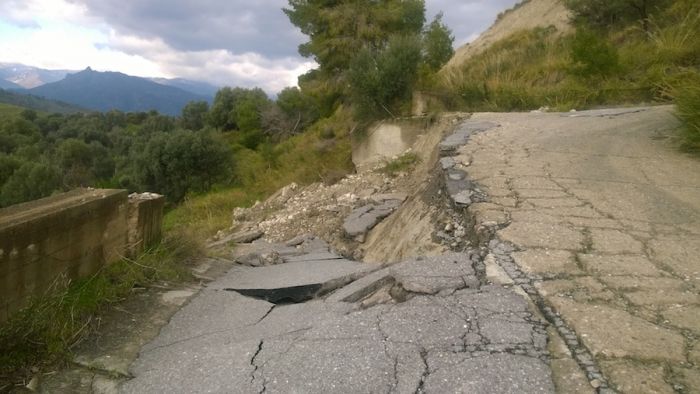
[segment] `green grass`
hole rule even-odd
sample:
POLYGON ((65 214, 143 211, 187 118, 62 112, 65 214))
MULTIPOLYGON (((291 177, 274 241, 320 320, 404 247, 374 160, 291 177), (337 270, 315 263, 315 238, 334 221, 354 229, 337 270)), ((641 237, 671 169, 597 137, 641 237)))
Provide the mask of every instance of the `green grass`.
POLYGON ((682 148, 687 151, 695 153, 700 153, 700 73, 694 73, 686 78, 685 83, 671 88, 670 94, 675 100, 677 107, 677 114, 684 122, 682 134, 683 139, 682 148))
POLYGON ((385 166, 380 169, 380 172, 385 173, 393 177, 397 176, 399 173, 406 172, 413 168, 417 164, 420 162, 420 157, 414 153, 410 152, 402 155, 393 160, 389 161, 385 166))
POLYGON ((443 75, 437 89, 449 104, 450 109, 470 111, 499 111, 530 110, 545 106, 558 110, 583 109, 606 105, 620 105, 659 102, 669 102, 669 97, 663 93, 667 87, 681 84, 689 70, 697 71, 700 66, 700 7, 690 0, 679 0, 673 7, 653 21, 651 34, 645 33, 640 27, 633 26, 608 33, 602 33, 597 44, 589 35, 581 50, 582 34, 561 35, 551 27, 517 32, 467 61, 460 70, 443 75), (606 64, 597 64, 601 53, 605 54, 606 64), (593 47, 597 53, 586 54, 586 47, 593 47))
POLYGON ((29 376, 31 368, 60 364, 69 360, 71 347, 92 330, 100 312, 110 305, 117 303, 130 295, 134 288, 148 286, 155 282, 180 282, 188 279, 190 275, 184 263, 199 253, 199 248, 193 241, 187 239, 170 237, 135 260, 124 259, 104 267, 92 277, 72 282, 59 277, 52 287, 43 294, 30 301, 29 306, 13 315, 9 321, 0 326, 0 387, 3 380, 8 380, 18 376, 29 376))

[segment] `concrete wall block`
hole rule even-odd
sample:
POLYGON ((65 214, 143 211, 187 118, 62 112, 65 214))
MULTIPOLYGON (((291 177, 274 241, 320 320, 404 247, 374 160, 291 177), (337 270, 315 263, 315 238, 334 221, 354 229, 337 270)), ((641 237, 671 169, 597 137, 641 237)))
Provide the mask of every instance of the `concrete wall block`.
POLYGON ((152 193, 130 194, 129 203, 128 224, 129 228, 128 233, 128 237, 129 251, 130 255, 135 256, 157 243, 161 238, 161 233, 163 210, 165 203, 165 197, 152 193))
POLYGON ((25 306, 32 296, 42 295, 50 288, 65 285, 70 281, 93 275, 107 263, 117 259, 126 252, 128 234, 127 217, 129 208, 127 192, 123 190, 101 190, 79 189, 64 194, 6 208, 0 209, 0 293, 0 322, 6 321, 10 314, 25 306))

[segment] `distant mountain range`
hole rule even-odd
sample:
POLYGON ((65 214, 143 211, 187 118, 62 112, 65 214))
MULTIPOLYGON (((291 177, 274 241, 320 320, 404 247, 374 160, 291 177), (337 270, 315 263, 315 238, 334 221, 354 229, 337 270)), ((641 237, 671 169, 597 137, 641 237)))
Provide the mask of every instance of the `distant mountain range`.
POLYGON ((0 89, 20 94, 38 96, 24 101, 35 102, 37 97, 41 97, 66 103, 83 108, 100 111, 119 110, 127 112, 137 112, 153 110, 170 115, 179 115, 183 107, 190 101, 212 101, 219 88, 207 83, 183 79, 147 78, 135 77, 116 72, 98 72, 88 68, 79 72, 60 70, 48 70, 17 64, 0 64, 0 89))
POLYGON ((49 70, 21 64, 11 63, 0 63, 0 79, 11 82, 17 85, 21 88, 30 89, 44 84, 58 81, 64 78, 69 73, 74 72, 67 70, 49 70))
POLYGON ((10 89, 19 90, 23 89, 23 87, 19 85, 9 81, 3 80, 5 79, 0 79, 0 89, 6 89, 6 90, 10 89))

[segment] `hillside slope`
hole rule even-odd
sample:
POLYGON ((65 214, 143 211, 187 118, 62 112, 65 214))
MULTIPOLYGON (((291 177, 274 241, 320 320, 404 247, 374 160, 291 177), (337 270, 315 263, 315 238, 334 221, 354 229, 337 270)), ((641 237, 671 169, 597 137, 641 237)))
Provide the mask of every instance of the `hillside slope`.
POLYGON ((538 27, 554 26, 560 32, 565 32, 571 29, 569 22, 569 12, 564 5, 561 0, 525 0, 513 8, 501 14, 495 23, 475 40, 457 49, 454 56, 442 69, 442 73, 457 69, 470 58, 482 52, 495 43, 521 30, 528 30, 538 27))
POLYGON ((84 108, 59 101, 47 99, 24 93, 25 91, 20 92, 0 89, 0 103, 40 111, 52 113, 65 113, 63 114, 82 112, 89 112, 84 108))
POLYGON ((30 89, 44 84, 58 81, 64 78, 67 74, 75 72, 67 70, 51 70, 14 63, 0 63, 0 79, 12 82, 22 88, 30 89))
POLYGON ((29 93, 51 99, 63 101, 83 107, 100 111, 119 110, 127 112, 136 112, 154 110, 170 115, 178 115, 186 104, 191 101, 208 101, 208 98, 188 92, 178 88, 167 86, 142 78, 134 77, 115 72, 99 72, 89 69, 70 75, 60 81, 43 85, 29 90, 29 93))
POLYGON ((0 79, 0 89, 23 89, 23 87, 17 84, 10 81, 4 79, 0 79))

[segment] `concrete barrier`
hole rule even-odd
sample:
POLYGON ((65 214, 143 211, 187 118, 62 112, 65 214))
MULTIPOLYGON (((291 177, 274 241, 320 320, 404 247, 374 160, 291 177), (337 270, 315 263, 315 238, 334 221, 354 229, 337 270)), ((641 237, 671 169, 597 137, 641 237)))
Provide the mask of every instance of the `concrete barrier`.
POLYGON ((78 189, 70 192, 22 204, 0 209, 0 322, 5 321, 13 313, 25 306, 31 297, 41 295, 59 282, 78 279, 93 275, 102 267, 127 255, 135 255, 160 237, 160 227, 164 198, 154 194, 149 198, 129 198, 125 190, 78 189))
POLYGON ((378 165, 404 153, 418 140, 419 136, 425 133, 425 120, 421 118, 389 121, 382 121, 372 126, 364 137, 359 139, 353 140, 352 155, 352 160, 357 170, 360 172, 378 165))

